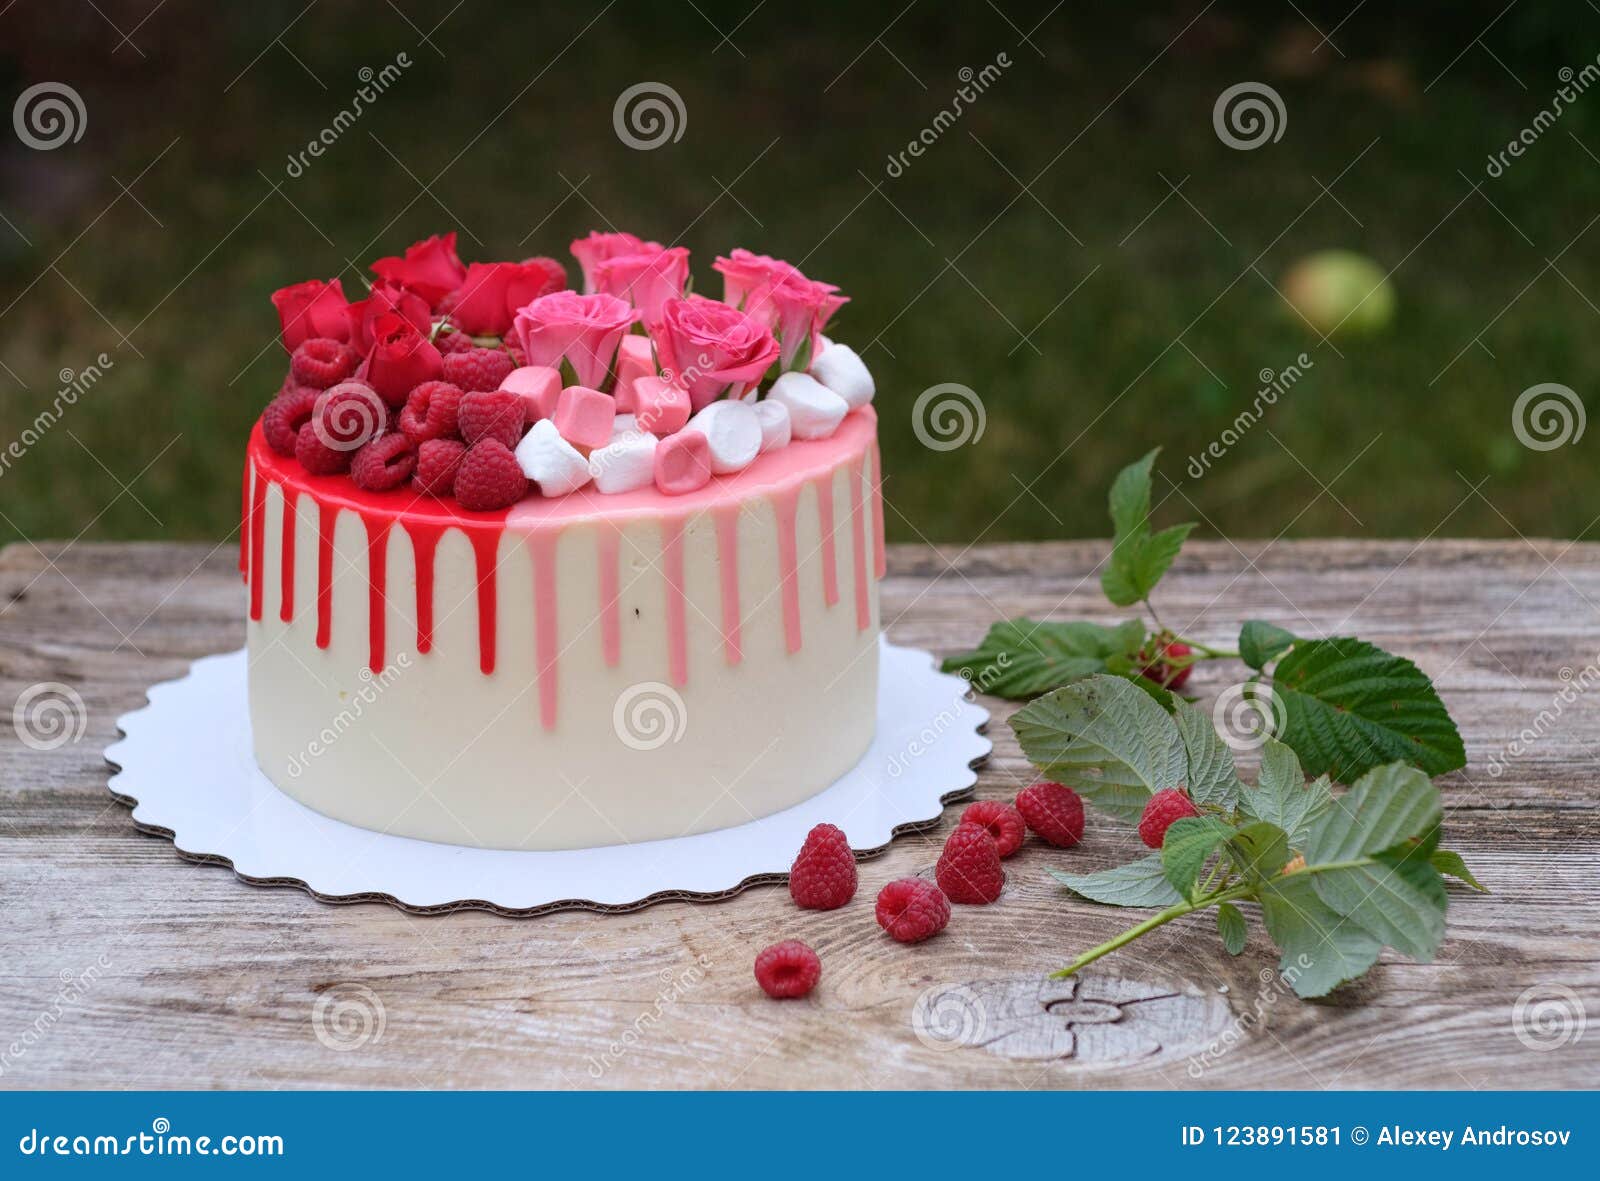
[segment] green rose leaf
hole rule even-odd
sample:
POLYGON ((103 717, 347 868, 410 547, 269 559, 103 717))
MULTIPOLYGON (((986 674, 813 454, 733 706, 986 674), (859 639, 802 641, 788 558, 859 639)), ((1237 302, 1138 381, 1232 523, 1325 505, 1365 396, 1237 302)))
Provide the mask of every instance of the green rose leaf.
POLYGON ((977 691, 1011 699, 1025 699, 1098 673, 1107 672, 1113 659, 1128 657, 1142 645, 1146 632, 1142 622, 1134 618, 1112 628, 1089 622, 1039 622, 1020 617, 992 625, 978 648, 946 658, 942 665, 943 671, 963 676, 977 691))
POLYGON ((1123 907, 1166 907, 1182 901, 1165 876, 1161 857, 1155 853, 1137 861, 1111 869, 1089 874, 1073 874, 1055 870, 1047 871, 1058 881, 1074 892, 1092 901, 1123 907))
POLYGON ((1220 903, 1217 910, 1217 927, 1225 948, 1229 955, 1238 956, 1247 944, 1248 932, 1246 921, 1241 911, 1231 903, 1220 903))
POLYGON ((1239 645, 1240 656, 1247 665, 1259 671, 1269 662, 1296 642, 1296 637, 1284 629, 1260 620, 1246 621, 1241 630, 1239 645))

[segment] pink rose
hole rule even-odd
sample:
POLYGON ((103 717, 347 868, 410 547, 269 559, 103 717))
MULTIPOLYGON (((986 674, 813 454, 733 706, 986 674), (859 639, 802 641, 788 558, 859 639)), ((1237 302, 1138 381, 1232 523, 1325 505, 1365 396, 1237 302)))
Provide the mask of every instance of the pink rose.
POLYGON ((459 258, 456 249, 456 232, 443 235, 435 235, 408 246, 403 258, 387 257, 374 262, 370 268, 381 277, 413 291, 434 305, 461 284, 466 275, 466 268, 459 258))
POLYGON ((806 278, 797 267, 778 259, 735 248, 729 257, 718 257, 713 267, 724 276, 724 298, 772 329, 781 341, 781 368, 788 369, 806 345, 803 361, 816 355, 819 338, 831 317, 849 299, 837 295, 838 287, 806 278))
POLYGON ((452 295, 450 318, 458 329, 472 336, 505 336, 510 329, 516 311, 540 296, 565 289, 567 281, 565 268, 553 259, 537 257, 520 262, 475 262, 469 265, 463 282, 452 295))
POLYGON ((577 385, 605 391, 620 341, 635 317, 633 309, 622 299, 603 293, 581 295, 571 291, 560 291, 537 298, 516 313, 511 332, 523 352, 523 365, 558 367, 564 359, 570 365, 577 385))
POLYGON ((667 300, 651 333, 663 375, 688 390, 692 408, 697 411, 725 394, 736 397, 759 381, 779 354, 779 347, 770 330, 755 318, 723 302, 696 295, 685 299, 667 300))
POLYGON ((374 342, 356 377, 370 385, 391 407, 403 405, 414 386, 440 378, 443 360, 437 349, 415 325, 397 313, 385 312, 376 317, 372 324, 374 342))
POLYGON ((661 309, 666 300, 682 297, 689 273, 689 250, 683 246, 667 249, 644 249, 637 253, 618 255, 596 262, 591 273, 596 291, 624 298, 637 310, 646 328, 653 327, 660 317, 661 309))
POLYGON ((427 333, 431 327, 430 310, 426 299, 393 283, 385 281, 377 284, 370 290, 367 299, 349 304, 345 309, 348 319, 349 341, 362 355, 370 351, 374 340, 372 326, 376 318, 386 313, 396 313, 414 325, 420 332, 427 333))
POLYGON ((747 296, 751 291, 787 277, 790 273, 799 274, 797 267, 767 255, 757 254, 742 248, 735 248, 728 257, 718 256, 713 265, 714 269, 724 277, 724 301, 736 307, 744 307, 747 296))
POLYGON ((342 341, 349 340, 350 329, 345 310, 347 306, 340 279, 335 278, 328 281, 310 280, 279 289, 272 294, 271 300, 279 314, 282 341, 287 351, 291 352, 306 339, 325 337, 342 341))
POLYGON ((585 295, 596 291, 593 272, 596 264, 616 256, 663 249, 659 243, 646 242, 631 233, 621 232, 606 233, 591 231, 587 238, 574 240, 570 247, 571 252, 578 261, 583 274, 585 295))

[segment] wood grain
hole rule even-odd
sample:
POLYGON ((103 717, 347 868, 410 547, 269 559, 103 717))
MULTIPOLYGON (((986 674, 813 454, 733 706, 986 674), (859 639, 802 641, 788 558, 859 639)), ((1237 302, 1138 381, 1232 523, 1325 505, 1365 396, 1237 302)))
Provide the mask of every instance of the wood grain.
MULTIPOLYGON (((1223 954, 1207 917, 1182 920, 1104 961, 1074 989, 1043 983, 1044 973, 1125 926, 1127 914, 1070 899, 1046 877, 1046 867, 1102 868, 1132 852, 1128 831, 1092 818, 1084 844, 1069 853, 1029 845, 1010 862, 1004 899, 990 909, 959 908, 947 932, 925 946, 894 945, 874 925, 869 900, 888 879, 929 870, 945 830, 907 837, 862 867, 862 896, 842 913, 797 913, 780 887, 762 887, 717 904, 668 903, 625 916, 566 913, 521 921, 478 912, 421 917, 376 904, 326 906, 293 889, 249 887, 224 868, 186 863, 165 840, 140 834, 106 791, 102 751, 149 684, 182 674, 191 659, 242 644, 243 598, 231 547, 19 543, 0 554, 0 717, 35 683, 62 682, 84 701, 85 732, 53 750, 33 750, 0 724, 0 894, 6 904, 0 989, 0 1086, 11 1087, 1568 1087, 1600 1085, 1600 1031, 1536 1018, 1583 1013, 1600 1021, 1600 800, 1595 787, 1600 697, 1577 690, 1600 655, 1600 547, 1548 542, 1192 543, 1157 596, 1166 623, 1211 642, 1232 643, 1242 618, 1266 618, 1304 634, 1356 634, 1414 658, 1436 680, 1466 739, 1470 767, 1444 780, 1447 837, 1494 894, 1452 893, 1448 937, 1433 965, 1386 956, 1368 977, 1318 1004, 1295 1001, 1274 977, 1272 950, 1258 928, 1237 960, 1223 954), (778 1004, 760 997, 749 971, 756 950, 783 936, 809 940, 825 962, 822 986, 806 1001, 778 1004)), ((1110 619, 1096 584, 1103 543, 892 548, 883 606, 892 639, 944 653, 976 641, 993 619, 1014 614, 1110 619)), ((995 752, 980 778, 979 796, 1008 799, 1030 776, 1004 718, 1013 707, 993 700, 995 752)), ((1203 666, 1189 686, 1207 702, 1237 678, 1238 665, 1203 666)))

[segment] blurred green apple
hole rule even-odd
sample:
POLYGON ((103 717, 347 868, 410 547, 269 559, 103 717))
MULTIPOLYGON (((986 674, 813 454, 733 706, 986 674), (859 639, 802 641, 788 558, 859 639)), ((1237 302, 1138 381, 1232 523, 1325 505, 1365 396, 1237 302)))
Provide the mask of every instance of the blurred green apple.
POLYGON ((1386 328, 1394 317, 1396 299, 1394 290, 1381 267, 1368 257, 1347 250, 1326 250, 1309 255, 1292 266, 1282 281, 1283 293, 1294 310, 1321 335, 1328 336, 1336 332, 1349 336, 1376 333, 1386 328))

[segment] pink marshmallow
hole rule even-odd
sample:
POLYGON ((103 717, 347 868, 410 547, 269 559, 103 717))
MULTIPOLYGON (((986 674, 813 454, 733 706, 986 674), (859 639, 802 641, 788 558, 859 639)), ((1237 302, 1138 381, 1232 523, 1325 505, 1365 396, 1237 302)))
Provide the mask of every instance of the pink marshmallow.
POLYGON ((561 391, 553 419, 555 427, 563 439, 576 446, 593 449, 604 446, 611 438, 616 406, 612 397, 599 391, 580 386, 571 386, 561 391))
POLYGON ((656 375, 652 344, 647 336, 629 333, 622 338, 617 357, 616 368, 617 379, 614 394, 619 412, 629 413, 635 410, 634 382, 638 378, 656 375))
POLYGON ((526 366, 514 370, 502 381, 500 389, 514 393, 523 401, 525 426, 530 426, 536 421, 554 417, 562 387, 561 375, 556 368, 541 366, 526 366))
POLYGON ((656 448, 654 460, 654 479, 657 489, 668 495, 678 495, 694 491, 706 485, 711 478, 711 454, 707 437, 696 430, 682 430, 661 440, 656 448))
POLYGON ((675 385, 658 376, 651 375, 637 379, 634 384, 635 414, 638 428, 658 436, 670 435, 682 429, 688 420, 691 408, 688 392, 680 386, 675 385))

